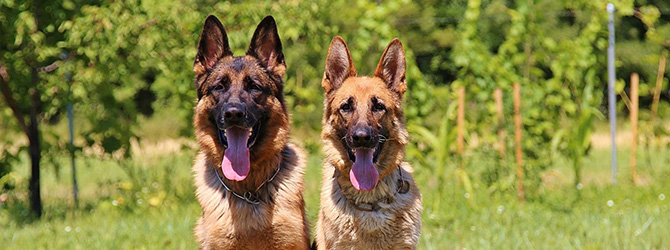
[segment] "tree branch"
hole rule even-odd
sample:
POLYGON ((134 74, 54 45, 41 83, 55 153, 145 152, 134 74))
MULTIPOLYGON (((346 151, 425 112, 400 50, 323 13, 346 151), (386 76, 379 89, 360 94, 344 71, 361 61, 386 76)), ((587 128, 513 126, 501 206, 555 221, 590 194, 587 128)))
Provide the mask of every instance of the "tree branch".
POLYGON ((51 72, 55 70, 64 62, 75 55, 75 51, 72 51, 66 55, 61 56, 61 60, 53 62, 52 64, 42 67, 38 68, 37 71, 39 73, 47 73, 51 72))
POLYGON ((144 29, 150 26, 152 26, 159 22, 155 19, 151 19, 153 20, 150 20, 144 23, 140 26, 142 30, 143 29, 144 29))
POLYGON ((0 61, 0 91, 4 97, 5 101, 12 111, 20 126, 24 133, 28 134, 28 128, 26 124, 24 119, 24 115, 19 108, 16 101, 12 96, 12 93, 10 89, 8 84, 9 78, 5 65, 0 61))
POLYGON ((57 69, 59 66, 61 62, 62 61, 56 61, 51 64, 43 67, 38 68, 37 70, 39 73, 46 72, 51 72, 57 69))

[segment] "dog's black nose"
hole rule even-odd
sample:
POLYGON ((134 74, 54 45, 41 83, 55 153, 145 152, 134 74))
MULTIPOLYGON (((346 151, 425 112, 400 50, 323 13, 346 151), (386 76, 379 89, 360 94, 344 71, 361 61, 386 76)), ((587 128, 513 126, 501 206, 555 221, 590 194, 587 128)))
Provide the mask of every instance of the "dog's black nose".
POLYGON ((356 147, 370 147, 372 143, 372 137, 371 132, 369 128, 356 128, 352 133, 352 138, 353 146, 356 147))
POLYGON ((224 108, 224 121, 227 123, 237 123, 242 121, 244 117, 244 111, 243 107, 240 106, 242 105, 228 105, 228 106, 224 108))

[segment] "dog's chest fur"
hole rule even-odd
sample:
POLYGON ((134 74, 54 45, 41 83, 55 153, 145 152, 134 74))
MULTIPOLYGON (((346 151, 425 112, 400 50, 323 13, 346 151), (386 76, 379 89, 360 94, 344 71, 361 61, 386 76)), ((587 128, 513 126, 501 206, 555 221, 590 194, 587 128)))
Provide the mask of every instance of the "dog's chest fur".
POLYGON ((250 204, 234 196, 222 187, 214 171, 215 167, 207 166, 204 154, 199 154, 193 168, 197 187, 196 194, 198 201, 203 208, 202 215, 195 228, 195 234, 202 249, 305 249, 308 244, 307 224, 304 218, 304 202, 302 198, 302 184, 301 179, 304 172, 304 164, 282 164, 282 170, 277 175, 273 182, 267 184, 267 191, 260 198, 264 201, 257 205, 250 204))
POLYGON ((409 182, 410 190, 406 193, 396 193, 399 175, 397 171, 384 178, 373 191, 358 191, 349 186, 338 185, 337 178, 333 176, 334 167, 327 165, 324 169, 324 182, 321 199, 322 208, 320 212, 316 235, 317 246, 321 249, 413 249, 417 243, 420 231, 421 198, 417 187, 408 173, 403 170, 403 178, 409 182), (389 204, 383 201, 378 203, 381 208, 377 211, 368 212, 357 209, 351 202, 360 203, 374 203, 382 197, 392 197, 389 204), (347 199, 344 193, 352 193, 356 194, 354 200, 347 199))

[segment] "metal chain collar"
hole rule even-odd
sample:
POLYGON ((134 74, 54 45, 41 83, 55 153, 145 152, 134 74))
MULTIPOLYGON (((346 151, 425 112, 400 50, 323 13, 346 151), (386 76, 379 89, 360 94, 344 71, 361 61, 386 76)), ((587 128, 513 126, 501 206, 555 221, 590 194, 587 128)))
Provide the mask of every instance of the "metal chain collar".
POLYGON ((237 193, 233 191, 225 184, 217 170, 215 168, 215 172, 217 176, 219 181, 227 191, 234 195, 236 197, 250 204, 256 205, 260 204, 261 201, 259 195, 258 196, 258 191, 266 184, 273 181, 273 180, 277 175, 281 168, 281 161, 280 161, 277 167, 277 169, 272 176, 272 177, 266 180, 260 185, 258 186, 254 192, 248 191, 246 192, 242 195, 237 193))

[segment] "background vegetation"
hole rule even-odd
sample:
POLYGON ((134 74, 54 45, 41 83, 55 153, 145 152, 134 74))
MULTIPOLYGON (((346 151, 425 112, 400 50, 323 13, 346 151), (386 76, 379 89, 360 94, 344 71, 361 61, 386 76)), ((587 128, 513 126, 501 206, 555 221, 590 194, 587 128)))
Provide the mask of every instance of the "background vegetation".
POLYGON ((244 53, 256 24, 269 13, 277 19, 288 68, 284 90, 292 115, 293 137, 311 153, 306 180, 306 198, 310 217, 315 223, 321 166, 319 139, 322 103, 320 83, 328 44, 334 35, 342 35, 348 43, 360 74, 371 74, 385 46, 394 36, 401 39, 407 52, 409 89, 405 97, 405 110, 413 143, 408 149, 408 160, 414 165, 424 199, 422 249, 464 248, 668 248, 668 202, 670 170, 668 74, 663 75, 661 101, 655 118, 650 110, 660 58, 670 53, 670 4, 663 0, 612 1, 616 7, 618 115, 625 117, 629 74, 640 73, 640 181, 632 184, 627 168, 627 125, 622 123, 619 184, 611 185, 605 119, 607 24, 606 0, 568 0, 350 1, 304 1, 256 2, 127 0, 123 1, 0 1, 0 89, 3 95, 0 107, 0 225, 0 239, 13 249, 34 245, 40 248, 195 248, 191 230, 200 211, 194 199, 190 168, 195 152, 191 122, 195 98, 192 63, 204 18, 211 13, 219 17, 226 28, 235 55, 244 53), (506 148, 514 147, 511 95, 513 82, 521 83, 523 130, 524 180, 527 203, 517 202, 513 154, 498 155, 497 130, 503 128, 506 148), (466 88, 465 154, 456 154, 456 99, 458 87, 466 88), (77 156, 80 196, 79 207, 74 208, 69 154, 77 156), (502 88, 505 116, 502 125, 496 120, 493 90, 502 88), (74 146, 69 146, 66 114, 68 102, 74 106, 74 146))

